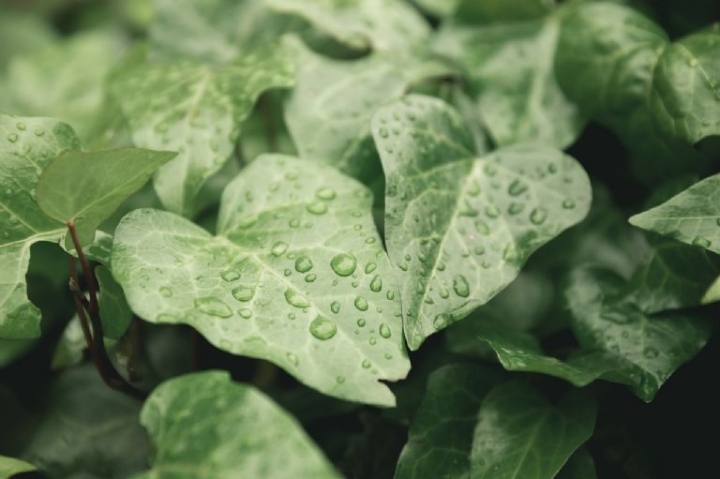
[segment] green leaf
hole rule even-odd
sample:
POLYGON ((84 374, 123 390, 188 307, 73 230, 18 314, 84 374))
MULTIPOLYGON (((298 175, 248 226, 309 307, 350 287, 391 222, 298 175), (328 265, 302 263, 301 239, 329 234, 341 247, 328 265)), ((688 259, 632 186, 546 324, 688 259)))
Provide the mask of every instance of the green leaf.
POLYGON ((693 358, 707 342, 710 333, 708 325, 702 318, 685 313, 667 314, 661 317, 652 317, 640 309, 634 290, 628 288, 627 282, 609 271, 593 269, 579 269, 572 273, 565 287, 564 296, 571 314, 573 330, 580 344, 584 349, 602 351, 617 362, 616 370, 605 378, 629 385, 636 395, 647 402, 651 401, 664 382, 679 366, 693 358))
POLYGON ((77 313, 68 323, 59 339, 55 348, 51 362, 51 368, 54 370, 60 370, 74 366, 82 362, 83 356, 83 352, 87 347, 87 345, 77 313))
POLYGON ((414 0, 413 3, 417 4, 422 10, 437 17, 444 18, 450 16, 456 8, 460 0, 414 0))
POLYGON ((80 137, 85 141, 92 139, 95 132, 97 117, 103 104, 103 85, 105 78, 116 61, 123 53, 124 47, 122 39, 117 34, 101 31, 78 34, 60 43, 56 43, 27 56, 16 56, 10 61, 4 88, 4 94, 0 100, 0 110, 23 116, 50 116, 59 118, 71 124, 80 137))
POLYGON ((526 260, 536 249, 585 216, 589 208, 591 192, 588 177, 575 161, 556 150, 540 146, 519 146, 502 149, 477 159, 472 151, 473 141, 456 112, 440 100, 417 96, 412 96, 379 109, 373 119, 372 129, 386 176, 386 240, 390 258, 401 284, 405 333, 411 349, 417 349, 426 337, 469 314, 472 310, 488 301, 513 280, 526 260))
POLYGON ((177 155, 172 152, 164 152, 136 149, 118 149, 87 152, 77 151, 65 151, 52 160, 44 169, 36 188, 36 199, 41 209, 50 217, 64 224, 71 220, 75 222, 81 245, 92 243, 96 228, 115 211, 121 203, 141 188, 158 168, 177 155))
POLYGON ((667 46, 660 57, 654 70, 650 103, 655 118, 664 133, 681 140, 689 145, 695 145, 704 138, 720 135, 720 30, 717 26, 681 39, 667 46))
POLYGON ((421 405, 410 427, 408 441, 400 454, 394 479, 410 479, 463 478, 476 477, 470 475, 470 456, 473 440, 473 433, 477 420, 477 413, 486 395, 499 381, 499 375, 476 365, 449 365, 441 368, 432 373, 429 378, 426 392, 421 405))
POLYGON ((28 472, 36 470, 34 466, 26 462, 6 456, 0 456, 0 479, 10 479, 13 475, 25 472, 28 472))
POLYGON ((426 39, 430 33, 430 28, 421 15, 405 2, 400 0, 265 0, 266 5, 275 11, 299 16, 337 40, 355 49, 366 50, 371 48, 375 50, 401 50, 411 45, 418 44, 426 39))
POLYGON ((715 175, 697 183, 658 206, 629 218, 630 223, 638 227, 661 234, 692 245, 699 246, 720 254, 720 175, 715 175))
POLYGON ((715 302, 720 301, 720 277, 719 275, 707 289, 701 300, 701 304, 707 304, 715 302))
POLYGON ((534 389, 520 382, 511 382, 496 387, 485 398, 478 413, 470 459, 471 463, 471 477, 479 479, 510 479, 514 478, 545 479, 553 478, 576 449, 592 435, 595 426, 596 406, 590 396, 579 390, 572 391, 556 405, 552 405, 534 389))
POLYGON ((100 314, 103 326, 103 335, 108 338, 114 339, 118 339, 123 336, 132 318, 132 311, 128 305, 122 289, 119 284, 115 281, 109 269, 103 266, 99 266, 95 268, 95 272, 100 293, 98 300, 99 304, 100 314))
POLYGON ((49 406, 42 421, 22 455, 24 459, 35 465, 42 473, 52 478, 78 477, 104 479, 122 479, 145 468, 148 450, 146 434, 137 422, 140 406, 137 401, 109 388, 102 382, 94 368, 89 365, 65 371, 46 396, 49 406))
POLYGON ((464 23, 471 23, 475 24, 488 23, 502 23, 536 19, 546 15, 555 7, 555 0, 485 0, 480 2, 473 0, 458 0, 458 5, 454 16, 454 20, 464 23))
POLYGON ((338 398, 389 406, 395 402, 388 388, 378 381, 404 378, 409 368, 402 337, 399 292, 371 215, 372 198, 366 187, 326 166, 282 156, 266 155, 257 159, 229 184, 222 197, 216 237, 179 216, 154 210, 138 210, 125 217, 116 230, 112 258, 112 273, 123 288, 133 311, 140 317, 155 323, 184 323, 195 327, 214 345, 228 352, 270 360, 309 386, 338 398))
POLYGON ((70 126, 56 120, 39 118, 35 119, 9 116, 0 114, 0 202, 0 299, 0 337, 12 339, 34 338, 40 335, 40 312, 27 298, 27 285, 25 276, 28 266, 31 244, 40 241, 58 241, 64 233, 65 229, 43 214, 33 198, 33 192, 41 172, 51 159, 64 149, 79 149, 79 141, 70 126))
POLYGON ((23 356, 27 352, 36 344, 36 340, 14 340, 0 339, 0 368, 10 364, 17 359, 23 356))
POLYGON ((155 448, 151 471, 133 476, 137 479, 225 478, 302 477, 323 479, 340 477, 302 429, 301 425, 262 393, 249 386, 232 382, 228 373, 212 371, 187 375, 165 382, 155 390, 143 407, 140 421, 148 430, 155 448))
MULTIPOLYGON (((560 29, 560 20, 555 14, 542 19, 522 22, 502 23, 471 27, 456 23, 445 26, 440 32, 435 44, 435 50, 456 60, 468 71, 470 93, 490 135, 497 145, 502 146, 531 141, 564 148, 574 142, 585 125, 585 121, 578 108, 565 97, 556 80, 554 70, 555 51, 560 29)), ((468 15, 457 14, 464 19, 468 15)))
POLYGON ((3 9, 0 13, 0 73, 4 73, 6 66, 13 57, 29 54, 41 50, 54 40, 53 32, 39 16, 26 12, 3 9))
POLYGON ((587 450, 583 447, 581 447, 573 454, 557 476, 557 479, 597 479, 597 474, 593 458, 587 450))
POLYGON ((451 71, 448 65, 440 61, 425 51, 418 49, 412 53, 377 53, 353 62, 333 60, 313 53, 296 40, 288 42, 296 62, 297 86, 292 90, 286 103, 285 118, 300 157, 314 159, 330 164, 345 173, 366 182, 379 175, 379 163, 370 132, 370 120, 377 108, 388 101, 399 99, 412 84, 426 78, 447 74, 451 71))
POLYGON ((257 98, 263 91, 274 88, 286 88, 293 85, 293 74, 283 49, 272 46, 264 46, 231 63, 216 67, 193 62, 178 62, 138 66, 111 79, 110 88, 128 120, 135 144, 144 148, 179 151, 179 156, 159 169, 154 178, 155 189, 163 204, 168 210, 187 216, 193 216, 195 198, 204 182, 214 173, 218 171, 231 156, 243 122, 252 109, 257 98))

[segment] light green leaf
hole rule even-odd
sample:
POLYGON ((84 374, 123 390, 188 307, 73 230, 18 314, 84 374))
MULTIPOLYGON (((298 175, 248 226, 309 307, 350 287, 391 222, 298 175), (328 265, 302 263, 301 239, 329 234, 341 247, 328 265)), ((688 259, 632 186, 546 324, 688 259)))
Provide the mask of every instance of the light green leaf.
POLYGON ((288 42, 296 63, 297 87, 292 90, 286 103, 285 119, 300 156, 304 158, 316 159, 334 166, 342 172, 366 182, 379 175, 379 163, 370 132, 370 119, 377 108, 386 102, 400 98, 412 84, 426 78, 450 73, 450 67, 420 48, 414 53, 375 53, 368 57, 350 62, 329 59, 313 53, 296 40, 288 42))
POLYGON ((587 450, 583 446, 573 454, 557 476, 557 479, 597 479, 597 474, 593 458, 587 450))
POLYGON ((271 360, 304 383, 324 393, 349 400, 385 405, 395 403, 390 390, 378 380, 395 380, 404 377, 409 368, 402 337, 399 292, 371 215, 372 197, 367 189, 329 167, 284 156, 266 155, 257 159, 229 184, 222 197, 216 237, 179 216, 154 210, 138 210, 125 217, 116 230, 112 258, 112 273, 123 288, 133 311, 141 318, 158 323, 184 323, 195 327, 214 345, 228 352, 271 360))
POLYGON ((117 339, 123 336, 132 318, 132 312, 126 301, 123 291, 119 284, 115 281, 109 269, 103 266, 99 266, 95 268, 95 272, 100 292, 98 300, 99 304, 100 314, 103 326, 103 335, 108 338, 117 339))
POLYGON ((94 137, 96 118, 103 104, 103 83, 112 66, 122 54, 124 49, 123 40, 116 34, 98 31, 77 34, 62 42, 54 43, 43 49, 26 56, 16 56, 10 61, 4 88, 4 94, 0 100, 0 110, 19 115, 30 116, 50 116, 59 118, 70 123, 81 138, 86 141, 94 137))
POLYGON ((413 3, 417 4, 422 10, 440 18, 444 18, 450 16, 454 11, 460 1, 461 0, 414 0, 413 3))
POLYGON ((664 235, 686 243, 705 248, 720 254, 720 175, 715 175, 699 182, 660 205, 639 214, 633 216, 629 219, 630 223, 638 227, 664 235))
POLYGON ((429 36, 430 28, 419 13, 404 1, 398 0, 264 0, 268 7, 278 12, 296 15, 304 19, 337 40, 355 49, 393 50, 406 48, 410 45, 418 44, 429 36))
POLYGON ((0 115, 0 182, 3 186, 0 190, 0 285, 0 338, 25 339, 40 336, 40 312, 27 298, 26 273, 32 244, 39 241, 58 241, 64 233, 65 229, 43 214, 32 196, 43 168, 63 149, 79 149, 79 141, 70 126, 56 120, 40 118, 34 119, 0 115))
POLYGON ((0 479, 9 479, 16 474, 33 471, 36 470, 35 466, 23 461, 5 456, 0 456, 0 479))
POLYGON ((592 435, 595 426, 596 406, 590 396, 579 390, 572 391, 556 405, 552 405, 534 389, 524 383, 512 382, 495 387, 485 398, 478 413, 470 459, 471 463, 471 477, 475 479, 552 479, 574 451, 592 435))
POLYGON ((612 377, 608 375, 607 379, 628 384, 636 395, 647 402, 651 401, 664 382, 679 366, 688 361, 705 345, 709 336, 709 326, 702 318, 685 313, 668 314, 661 317, 651 317, 640 309, 635 293, 622 278, 608 271, 592 269, 580 269, 573 272, 567 283, 564 294, 573 322, 573 330, 580 344, 584 349, 602 351, 618 363, 614 373, 622 376, 612 377))
POLYGON ((75 222, 81 244, 86 245, 92 243, 96 228, 116 210, 120 204, 142 187, 159 167, 175 157, 177 153, 134 149, 119 149, 87 152, 77 151, 65 151, 52 160, 44 169, 36 188, 36 201, 45 214, 63 224, 71 220, 75 222))
POLYGON ((681 39, 669 45, 663 52, 658 61, 653 74, 652 90, 650 94, 651 107, 661 130, 669 135, 680 139, 689 145, 694 145, 706 137, 720 135, 720 29, 716 26, 681 39))
POLYGON ((441 368, 432 373, 429 378, 426 392, 421 405, 410 427, 408 441, 401 453, 394 478, 399 479, 433 479, 442 478, 463 479, 474 477, 470 475, 470 455, 478 411, 486 395, 499 381, 499 375, 474 365, 449 365, 441 368))
POLYGON ((141 422, 148 430, 155 448, 150 471, 132 477, 136 479, 195 479, 200 478, 215 479, 292 477, 326 479, 340 477, 318 448, 305 433, 299 423, 263 394, 250 386, 232 382, 228 373, 211 371, 182 376, 168 381, 157 388, 145 403, 141 416, 141 422))
POLYGON ((49 45, 54 39, 54 35, 48 24, 39 16, 18 10, 3 9, 0 13, 0 73, 4 73, 6 66, 12 58, 41 50, 49 45))
POLYGON ((577 107, 566 98, 556 80, 554 70, 555 51, 561 24, 557 15, 537 20, 470 27, 456 23, 445 26, 440 32, 435 44, 435 50, 456 60, 468 71, 470 93, 489 133, 497 145, 501 146, 530 141, 534 141, 563 148, 573 143, 586 123, 577 107))
POLYGON ((147 438, 137 419, 140 407, 138 401, 109 388, 103 383, 94 367, 88 365, 65 371, 47 394, 48 408, 42 422, 34 434, 31 442, 22 454, 22 458, 33 464, 47 477, 56 478, 76 477, 104 479, 122 479, 145 468, 148 451, 147 438))
POLYGON ((274 88, 286 88, 293 85, 293 74, 283 49, 267 45, 254 51, 231 63, 216 67, 190 62, 178 62, 150 65, 140 65, 129 71, 120 73, 110 81, 110 89, 119 103, 131 127, 133 139, 136 145, 152 149, 179 151, 179 156, 158 170, 154 178, 156 192, 167 209, 186 216, 193 215, 195 197, 203 184, 212 174, 218 171, 232 154, 243 121, 251 111, 256 99, 263 91, 274 88))
POLYGON ((715 302, 720 301, 720 277, 719 275, 707 289, 701 300, 701 304, 707 304, 715 302))
POLYGON ((411 349, 417 349, 426 337, 469 314, 472 310, 488 301, 513 280, 526 260, 537 248, 582 219, 589 209, 591 192, 588 177, 575 161, 556 150, 536 145, 505 148, 475 159, 472 139, 457 113, 440 100, 417 96, 411 96, 379 109, 373 119, 372 129, 386 176, 386 241, 390 257, 401 284, 405 333, 411 349))
POLYGON ((87 347, 87 345, 78 316, 74 315, 63 331, 56 345, 51 362, 51 368, 54 370, 64 369, 79 364, 83 358, 83 352, 87 347))

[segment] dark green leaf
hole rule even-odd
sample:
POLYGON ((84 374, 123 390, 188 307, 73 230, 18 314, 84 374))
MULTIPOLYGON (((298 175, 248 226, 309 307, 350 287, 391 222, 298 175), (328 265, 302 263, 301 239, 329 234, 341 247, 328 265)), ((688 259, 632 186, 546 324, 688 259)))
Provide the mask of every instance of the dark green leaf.
POLYGON ((308 385, 332 396, 387 406, 395 402, 390 390, 378 380, 402 379, 410 368, 403 345, 399 292, 371 216, 372 198, 367 188, 324 165, 281 156, 265 155, 246 168, 224 191, 218 222, 218 236, 213 236, 180 216, 155 210, 138 210, 125 217, 118 227, 113 244, 112 273, 124 289, 131 308, 140 318, 159 323, 186 323, 196 328, 215 346, 233 353, 268 359, 308 385))
POLYGON ((64 149, 79 149, 79 141, 71 128, 66 124, 50 119, 34 119, 0 115, 0 204, 0 299, 0 337, 16 339, 38 337, 40 332, 40 311, 28 300, 26 290, 26 272, 28 267, 31 244, 40 241, 58 241, 64 233, 64 227, 43 214, 32 196, 42 170, 54 156, 64 149))
POLYGON ((440 100, 418 96, 412 96, 379 109, 373 119, 372 129, 386 176, 386 238, 389 254, 401 283, 405 332, 410 348, 417 349, 426 337, 469 314, 472 310, 488 301, 513 280, 526 260, 536 249, 585 216, 589 208, 591 192, 588 177, 575 161, 556 150, 540 146, 519 146, 502 149, 477 159, 473 152, 473 140, 456 112, 440 100))
POLYGON ((200 478, 217 479, 289 477, 327 479, 340 477, 304 432, 298 423, 263 394, 248 386, 232 382, 228 374, 223 372, 206 372, 183 376, 164 383, 155 390, 142 409, 141 422, 147 428, 154 446, 151 471, 133 477, 137 479, 195 479, 200 478))
POLYGON ((597 479, 597 474, 593 458, 585 448, 580 448, 573 454, 557 476, 557 479, 597 479))
POLYGON ((457 22, 478 24, 485 23, 500 23, 511 22, 535 19, 545 16, 552 10, 555 5, 555 0, 484 0, 479 2, 475 0, 459 0, 454 17, 457 22))
POLYGON ((0 368, 1 368, 11 363, 23 355, 36 344, 36 340, 26 340, 0 339, 0 368))
POLYGON ((119 284, 115 281, 109 269, 103 266, 97 266, 95 270, 98 286, 100 290, 100 295, 98 299, 101 319, 103 324, 103 333, 106 338, 119 339, 125 332, 132 318, 132 312, 126 301, 123 291, 119 284))
POLYGON ((81 244, 85 245, 92 243, 96 228, 115 211, 120 204, 142 187, 159 167, 175 157, 177 153, 135 149, 119 149, 88 152, 76 151, 65 151, 51 161, 44 169, 36 188, 35 198, 44 213, 63 224, 71 220, 75 222, 81 244))

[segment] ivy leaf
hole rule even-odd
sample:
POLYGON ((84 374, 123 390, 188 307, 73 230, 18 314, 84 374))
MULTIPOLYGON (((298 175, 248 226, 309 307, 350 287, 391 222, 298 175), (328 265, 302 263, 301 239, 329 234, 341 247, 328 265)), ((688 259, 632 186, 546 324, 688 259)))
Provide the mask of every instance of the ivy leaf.
POLYGON ((101 31, 78 34, 63 42, 59 42, 26 56, 16 56, 9 63, 4 88, 5 94, 0 101, 0 110, 23 116, 43 116, 56 117, 71 124, 80 137, 86 142, 92 139, 96 135, 95 125, 104 99, 103 86, 105 78, 118 57, 122 55, 124 48, 122 39, 117 34, 101 31))
POLYGON ((476 365, 455 364, 442 367, 433 372, 428 379, 427 389, 421 405, 410 427, 408 441, 400 454, 394 479, 405 479, 467 478, 476 476, 470 475, 470 456, 473 440, 473 433, 477 420, 477 413, 486 395, 500 380, 499 375, 476 365))
POLYGON ((119 284, 115 281, 109 269, 103 266, 99 266, 95 268, 95 273, 100 292, 98 300, 100 316, 103 324, 103 334, 105 338, 117 339, 121 338, 125 332, 132 318, 132 311, 128 305, 123 291, 119 284))
POLYGON ((32 196, 43 168, 62 150, 79 148, 79 140, 69 126, 56 120, 40 118, 34 119, 9 116, 0 114, 0 182, 3 186, 0 192, 0 262, 3 266, 0 270, 0 337, 12 339, 25 339, 39 337, 41 313, 27 298, 26 272, 28 267, 31 245, 39 241, 58 241, 66 229, 43 214, 32 196))
POLYGON ((689 145, 695 145, 704 138, 720 135, 720 30, 716 26, 676 41, 666 47, 654 68, 650 105, 661 130, 670 136, 678 138, 689 145))
POLYGON ((720 301, 720 277, 719 275, 707 289, 701 300, 701 304, 707 304, 715 302, 720 301))
POLYGON ((36 344, 36 340, 14 340, 0 339, 0 368, 10 364, 17 359, 23 356, 27 352, 36 344))
POLYGON ((232 353, 261 358, 274 362, 304 383, 324 393, 349 400, 391 406, 395 400, 387 387, 378 381, 404 378, 409 368, 402 337, 399 293, 371 215, 372 197, 367 189, 329 167, 278 155, 264 155, 247 167, 224 190, 218 221, 218 236, 213 236, 180 216, 155 210, 138 210, 125 217, 117 228, 113 245, 112 272, 125 291, 130 306, 139 317, 155 323, 182 323, 192 325, 215 346, 232 353))
POLYGON ((429 36, 430 28, 419 13, 406 3, 400 0, 346 0, 339 2, 332 0, 264 0, 268 7, 278 12, 297 15, 332 37, 354 49, 367 50, 371 48, 378 51, 383 50, 404 49, 409 45, 418 44, 429 36))
POLYGON ((150 178, 156 169, 177 155, 172 152, 164 152, 136 149, 119 149, 87 152, 79 151, 66 151, 61 153, 45 167, 36 188, 36 201, 46 215, 64 224, 71 220, 75 222, 80 243, 84 245, 92 243, 96 228, 115 211, 121 203, 142 187, 150 178))
POLYGON ((571 274, 564 291, 564 296, 571 314, 573 330, 581 346, 586 349, 602 351, 617 360, 617 366, 612 375, 623 375, 607 378, 629 385, 635 394, 646 402, 651 401, 664 382, 679 366, 693 358, 702 348, 709 338, 710 328, 702 318, 683 313, 668 314, 661 317, 652 317, 640 309, 633 289, 628 290, 628 283, 615 274, 605 270, 591 269, 578 269, 571 274))
POLYGON ((5 456, 0 456, 0 479, 9 479, 16 474, 33 471, 37 469, 34 466, 26 462, 13 458, 5 456))
MULTIPOLYGON (((554 72, 555 51, 560 29, 560 21, 557 15, 549 15, 538 20, 492 24, 479 26, 464 26, 456 22, 445 26, 440 32, 435 44, 435 50, 456 60, 468 71, 470 93, 490 135, 497 145, 502 146, 525 142, 538 142, 563 149, 574 142, 585 125, 585 121, 578 108, 565 97, 557 82, 554 72)), ((467 14, 458 13, 458 18, 467 19, 467 14)))
POLYGON ((412 84, 426 78, 447 74, 451 71, 448 65, 420 49, 412 53, 376 53, 364 58, 350 62, 334 60, 315 54, 295 39, 288 42, 296 62, 297 86, 291 92, 286 103, 285 118, 300 157, 316 159, 334 166, 344 173, 366 182, 376 177, 380 170, 376 152, 370 132, 370 121, 375 110, 383 104, 400 98, 412 84))
POLYGON ((165 382, 155 390, 144 405, 140 422, 147 428, 155 447, 151 470, 132 477, 136 479, 149 478, 158 479, 182 477, 211 477, 216 478, 255 477, 275 477, 340 478, 332 466, 304 432, 300 424, 263 394, 252 387, 232 382, 228 373, 213 371, 182 376, 165 382))
POLYGON ((41 50, 51 43, 55 38, 52 30, 46 22, 38 15, 18 10, 3 9, 0 18, 0 72, 4 73, 6 66, 12 58, 41 50))
POLYGON ((487 0, 482 2, 478 2, 473 0, 456 0, 458 4, 454 16, 454 20, 459 22, 476 24, 491 23, 503 23, 535 19, 540 18, 548 14, 555 6, 555 0, 487 0))
POLYGON ((597 474, 593 458, 587 450, 583 447, 581 447, 573 454, 557 476, 557 479, 597 479, 597 474))
POLYGON ((686 243, 705 248, 716 253, 720 254, 720 175, 714 175, 697 183, 658 206, 629 218, 630 223, 638 227, 664 235, 686 243))
POLYGON ((93 367, 88 365, 65 371, 48 394, 49 407, 41 424, 34 434, 31 442, 22 454, 22 458, 33 464, 47 477, 60 478, 73 476, 102 479, 121 479, 144 468, 148 451, 146 435, 136 420, 141 406, 137 401, 107 387, 101 380, 93 367))
POLYGON ((472 138, 456 112, 442 101, 420 96, 411 96, 379 109, 373 119, 372 129, 386 176, 386 214, 385 223, 388 252, 401 285, 405 332, 411 349, 417 349, 426 337, 469 314, 472 310, 488 301, 515 278, 524 262, 536 249, 585 216, 589 208, 591 192, 588 177, 575 161, 556 150, 540 146, 519 146, 502 149, 480 158, 474 158, 472 138))
POLYGON ((163 204, 168 210, 187 216, 193 216, 195 198, 204 182, 214 173, 218 171, 232 154, 242 123, 250 112, 257 98, 263 91, 274 88, 286 88, 293 85, 292 70, 282 49, 274 46, 264 46, 225 65, 214 67, 192 62, 179 62, 138 66, 111 79, 110 88, 128 120, 135 145, 152 149, 178 151, 180 155, 157 171, 154 178, 155 189, 163 204))

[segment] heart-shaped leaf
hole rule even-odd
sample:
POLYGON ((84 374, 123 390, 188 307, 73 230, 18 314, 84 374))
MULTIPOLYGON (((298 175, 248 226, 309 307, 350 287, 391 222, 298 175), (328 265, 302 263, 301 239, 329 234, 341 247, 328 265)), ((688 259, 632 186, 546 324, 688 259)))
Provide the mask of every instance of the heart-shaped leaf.
POLYGON ((476 159, 473 151, 473 141, 457 112, 440 100, 418 96, 410 96, 378 110, 373 119, 372 129, 386 176, 386 238, 388 251, 401 285, 405 331, 409 346, 416 350, 426 337, 467 315, 478 306, 484 304, 513 280, 526 260, 535 250, 567 228, 580 221, 588 212, 591 193, 589 181, 583 169, 571 158, 554 149, 536 145, 509 147, 476 159))
POLYGON ((395 400, 387 387, 378 381, 402 379, 410 368, 403 345, 399 292, 371 215, 372 198, 366 187, 326 166, 271 154, 257 159, 228 185, 223 194, 218 222, 218 236, 214 236, 180 216, 155 210, 138 210, 125 217, 117 228, 113 245, 112 272, 125 291, 130 306, 139 317, 156 323, 184 323, 194 326, 214 345, 229 352, 267 359, 282 367, 304 383, 327 394, 351 400, 391 406, 395 400))
POLYGON ((26 462, 6 456, 0 456, 0 478, 5 479, 9 479, 13 476, 24 472, 28 472, 36 470, 34 466, 26 462))
POLYGON ((182 376, 168 381, 159 386, 147 400, 141 414, 141 423, 147 428, 155 448, 151 471, 133 476, 134 479, 167 479, 181 477, 246 478, 294 477, 326 479, 340 478, 333 467, 305 433, 300 424, 263 394, 252 387, 232 382, 228 373, 213 371, 182 376))

